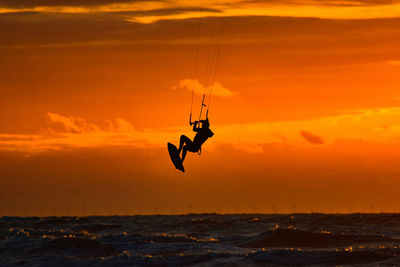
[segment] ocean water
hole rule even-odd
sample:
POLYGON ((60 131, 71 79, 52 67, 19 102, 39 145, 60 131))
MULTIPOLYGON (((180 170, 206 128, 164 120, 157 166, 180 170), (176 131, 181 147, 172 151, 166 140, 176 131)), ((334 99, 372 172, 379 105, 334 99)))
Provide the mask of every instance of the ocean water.
POLYGON ((53 217, 0 217, 0 266, 189 266, 331 266, 341 265, 378 266, 400 266, 400 214, 354 214, 342 215, 312 214, 271 215, 251 214, 223 215, 213 214, 189 214, 191 215, 125 216, 53 217))

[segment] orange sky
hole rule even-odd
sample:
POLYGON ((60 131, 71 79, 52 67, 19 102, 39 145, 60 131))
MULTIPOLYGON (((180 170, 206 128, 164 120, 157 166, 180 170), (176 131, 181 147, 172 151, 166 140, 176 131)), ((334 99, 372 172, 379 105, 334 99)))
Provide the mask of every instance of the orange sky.
MULTIPOLYGON (((0 2, 0 215, 175 213, 198 212, 302 212, 400 211, 397 195, 400 190, 400 54, 400 0, 327 1, 300 0, 158 1, 89 1, 13 0, 0 2), (166 142, 178 143, 180 134, 194 136, 187 124, 193 85, 198 90, 208 85, 206 75, 211 36, 223 28, 224 32, 210 111, 211 128, 216 135, 203 146, 203 155, 189 154, 185 162, 186 174, 181 174, 172 167, 166 149, 166 142), (201 17, 198 70, 193 77, 199 22, 201 17)), ((195 94, 195 114, 199 110, 201 94, 195 94)))

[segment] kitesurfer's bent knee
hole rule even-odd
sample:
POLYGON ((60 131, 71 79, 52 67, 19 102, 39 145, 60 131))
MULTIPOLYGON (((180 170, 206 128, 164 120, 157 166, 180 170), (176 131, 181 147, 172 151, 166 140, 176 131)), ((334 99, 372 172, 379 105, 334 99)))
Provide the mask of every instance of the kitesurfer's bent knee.
POLYGON ((194 143, 187 137, 188 136, 182 135, 181 134, 180 141, 178 152, 180 153, 182 150, 184 146, 184 145, 189 146, 190 146, 194 143))
POLYGON ((180 143, 179 147, 178 152, 181 152, 183 148, 187 147, 186 148, 186 150, 192 152, 196 152, 201 148, 195 144, 191 139, 184 135, 181 135, 180 139, 180 143))
POLYGON ((186 156, 187 152, 188 151, 193 152, 197 152, 200 148, 200 147, 194 144, 187 136, 183 135, 182 135, 180 139, 180 143, 178 151, 179 154, 182 150, 182 154, 181 161, 183 162, 186 156))
POLYGON ((192 152, 196 152, 201 148, 199 147, 194 145, 192 141, 190 144, 191 145, 185 144, 183 147, 182 156, 181 158, 182 164, 186 156, 187 152, 188 151, 192 152))

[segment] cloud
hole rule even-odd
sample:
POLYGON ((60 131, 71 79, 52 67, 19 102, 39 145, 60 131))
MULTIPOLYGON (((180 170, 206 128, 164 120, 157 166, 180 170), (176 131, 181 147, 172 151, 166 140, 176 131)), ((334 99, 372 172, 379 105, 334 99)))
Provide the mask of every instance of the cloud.
POLYGON ((101 15, 113 18, 117 18, 121 21, 126 21, 146 24, 156 22, 162 20, 180 20, 190 18, 206 17, 215 15, 222 12, 218 6, 211 6, 205 7, 201 6, 197 6, 197 2, 192 5, 187 5, 187 3, 181 3, 165 1, 147 1, 143 0, 133 1, 118 1, 116 2, 105 0, 103 1, 74 1, 70 2, 62 1, 47 1, 20 3, 16 5, 6 3, 6 5, 0 5, 0 15, 11 16, 40 14, 53 15, 67 14, 78 15, 95 15, 96 21, 101 15))
POLYGON ((196 94, 202 95, 206 92, 209 93, 212 89, 212 96, 230 97, 235 95, 235 93, 229 90, 223 86, 218 82, 216 82, 211 86, 212 85, 207 86, 207 87, 201 84, 198 80, 194 79, 182 79, 177 86, 173 86, 171 90, 181 89, 185 89, 190 91, 194 90, 196 94))
POLYGON ((322 138, 318 136, 311 133, 305 131, 301 131, 300 133, 302 137, 308 141, 310 143, 316 145, 324 144, 325 143, 322 138))
MULTIPOLYGON (((0 7, 7 8, 24 8, 47 7, 82 7, 105 6, 116 6, 138 4, 136 3, 158 5, 166 4, 180 6, 187 1, 173 1, 155 0, 151 1, 143 0, 98 0, 94 1, 88 0, 59 0, 55 1, 49 0, 20 0, 16 1, 12 0, 4 0, 0 2, 0 7)), ((224 3, 224 6, 238 6, 236 5, 245 6, 251 4, 260 6, 279 5, 307 5, 330 6, 366 6, 389 5, 399 3, 399 0, 229 0, 224 3)), ((213 5, 213 2, 209 2, 208 5, 213 5)), ((218 3, 214 4, 218 6, 218 3)))
POLYGON ((69 117, 65 117, 58 114, 52 113, 48 113, 48 116, 51 122, 61 124, 68 133, 85 133, 98 131, 100 130, 96 125, 88 123, 83 119, 79 118, 69 117))
POLYGON ((192 6, 186 7, 176 7, 155 9, 135 11, 124 11, 106 12, 109 13, 123 15, 126 19, 126 21, 147 24, 155 22, 162 20, 172 20, 193 19, 202 17, 213 16, 217 16, 218 13, 222 15, 222 10, 215 8, 198 7, 192 6))
POLYGON ((216 134, 216 140, 228 144, 232 144, 238 148, 243 147, 243 150, 248 150, 245 144, 252 144, 253 148, 263 144, 287 144, 299 147, 320 144, 330 146, 342 140, 355 140, 382 143, 399 143, 400 123, 400 108, 399 107, 389 108, 362 110, 351 110, 342 115, 307 120, 289 121, 264 122, 215 126, 211 125, 211 127, 216 134), (391 125, 383 129, 382 125, 391 125), (319 132, 319 136, 312 133, 319 132))
POLYGON ((147 0, 98 0, 94 1, 90 0, 59 0, 55 1, 51 0, 22 0, 18 1, 8 0, 2 0, 0 3, 0 7, 11 8, 24 8, 45 7, 49 7, 72 6, 97 6, 111 4, 131 3, 140 2, 144 2, 147 0))
POLYGON ((88 123, 85 119, 68 116, 68 117, 64 116, 54 113, 49 113, 47 114, 49 118, 51 123, 59 124, 63 126, 64 131, 61 132, 68 133, 73 133, 77 134, 81 133, 101 133, 101 132, 105 133, 109 132, 110 133, 115 133, 134 134, 136 131, 132 124, 127 121, 120 118, 116 118, 114 122, 107 120, 107 128, 103 129, 96 125, 91 123, 88 123))
POLYGON ((165 144, 165 141, 173 138, 178 135, 167 131, 159 131, 147 130, 139 131, 134 128, 131 123, 120 118, 116 118, 115 121, 106 121, 107 126, 103 128, 94 124, 88 122, 82 118, 68 116, 64 116, 54 113, 48 113, 49 123, 49 128, 41 131, 41 133, 28 135, 14 134, 0 134, 0 150, 5 151, 21 151, 31 153, 37 153, 52 150, 61 150, 75 148, 90 148, 112 146, 123 146, 139 148, 160 147, 165 144))
MULTIPOLYGON (((300 147, 315 145, 322 145, 331 146, 344 140, 356 140, 362 142, 368 142, 400 144, 400 107, 363 110, 352 110, 343 115, 308 120, 249 123, 240 124, 218 125, 211 124, 211 128, 216 135, 206 143, 207 150, 217 149, 218 145, 225 144, 246 152, 261 153, 264 149, 263 145, 270 144, 282 144, 300 147), (318 136, 313 134, 319 132, 318 136)), ((182 126, 138 130, 128 121, 118 118, 113 121, 106 121, 106 126, 102 127, 88 122, 84 119, 62 115, 54 113, 49 113, 49 128, 37 134, 24 135, 18 134, 0 134, 0 151, 21 151, 31 153, 36 153, 51 150, 65 150, 77 148, 90 148, 114 146, 119 146, 137 148, 164 148, 167 142, 178 143, 180 134, 184 134, 193 139, 194 134, 189 126, 182 126)))
POLYGON ((244 4, 271 5, 305 5, 328 6, 340 6, 344 7, 361 6, 371 6, 386 5, 390 5, 395 4, 400 2, 399 0, 243 0, 238 3, 244 4))
POLYGON ((65 0, 61 1, 42 0, 38 1, 11 1, 9 0, 0 2, 0 13, 8 13, 34 11, 54 13, 71 13, 75 14, 82 13, 122 12, 139 12, 134 15, 127 18, 121 18, 127 21, 145 23, 151 23, 163 20, 184 20, 192 18, 216 16, 217 17, 267 16, 276 16, 307 17, 347 19, 385 18, 398 17, 399 1, 393 0, 378 1, 376 0, 344 0, 340 1, 328 0, 323 1, 311 0, 289 0, 253 1, 243 1, 231 0, 220 4, 212 2, 207 3, 207 10, 197 7, 198 2, 191 2, 193 9, 179 10, 182 6, 187 6, 188 2, 183 0, 167 1, 146 1, 142 0, 132 1, 117 0, 117 1, 106 0, 96 1, 76 1, 78 0, 69 1, 65 0), (155 10, 171 10, 165 14, 154 12, 155 10))
MULTIPOLYGON (((83 48, 90 46, 115 47, 129 47, 150 44, 164 47, 170 43, 179 49, 178 45, 197 45, 197 19, 166 21, 158 22, 156 28, 153 24, 131 23, 126 20, 132 20, 142 21, 155 16, 163 17, 169 14, 196 13, 197 15, 206 12, 196 7, 182 7, 174 9, 155 9, 132 11, 88 13, 48 13, 44 12, 0 14, 0 47, 21 49, 34 47, 41 48, 55 47, 60 49, 83 48)), ((269 60, 273 60, 276 56, 281 62, 283 57, 278 54, 282 49, 286 53, 316 53, 330 49, 329 53, 341 53, 354 54, 355 50, 349 49, 349 45, 354 46, 354 34, 357 34, 358 53, 362 46, 362 52, 369 53, 376 53, 377 46, 383 46, 378 51, 392 51, 398 42, 394 25, 399 24, 399 19, 392 19, 368 21, 349 21, 319 20, 308 18, 294 18, 237 16, 228 20, 226 26, 230 33, 224 34, 224 44, 257 44, 258 47, 247 47, 242 49, 257 51, 259 45, 263 44, 268 45, 269 49, 261 52, 259 59, 253 59, 254 63, 263 59, 270 52, 269 60), (333 34, 328 35, 320 29, 325 29, 333 34), (291 49, 287 49, 282 43, 289 44, 291 49), (310 42, 316 43, 314 47, 310 47, 310 42)), ((201 25, 203 34, 211 29, 212 23, 205 22, 201 25)), ((371 60, 371 57, 363 57, 363 60, 371 60)), ((228 51, 223 47, 224 54, 228 51)))

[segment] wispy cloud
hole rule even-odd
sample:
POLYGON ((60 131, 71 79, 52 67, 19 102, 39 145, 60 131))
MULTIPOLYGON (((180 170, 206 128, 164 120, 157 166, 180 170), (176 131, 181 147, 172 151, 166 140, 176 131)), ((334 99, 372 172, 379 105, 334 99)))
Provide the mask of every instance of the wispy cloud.
MULTIPOLYGON (((340 140, 356 140, 383 143, 400 143, 400 107, 350 111, 345 115, 310 120, 296 121, 268 122, 222 125, 214 125, 211 120, 211 127, 215 134, 206 145, 208 149, 215 149, 217 144, 226 144, 248 152, 262 152, 263 145, 278 143, 296 146, 331 145, 340 140)), ((165 147, 166 142, 178 142, 180 134, 184 134, 192 138, 194 134, 189 126, 180 126, 168 128, 138 130, 128 121, 118 118, 113 121, 107 121, 107 126, 103 127, 90 123, 83 119, 52 113, 48 113, 50 128, 38 134, 25 135, 15 134, 0 134, 0 151, 24 151, 30 153, 35 153, 50 150, 59 150, 88 147, 122 146, 140 148, 165 147)))
POLYGON ((321 137, 306 131, 301 131, 300 134, 306 140, 310 143, 316 145, 324 144, 325 143, 321 137))
POLYGON ((133 3, 138 2, 142 2, 146 0, 98 0, 94 1, 88 0, 59 0, 55 1, 49 0, 24 0, 16 1, 8 0, 4 0, 0 2, 0 7, 15 8, 22 8, 45 7, 49 7, 54 6, 52 7, 67 6, 95 6, 111 4, 133 3))
POLYGON ((270 122, 251 123, 220 126, 215 128, 216 135, 220 141, 229 144, 235 144, 238 148, 247 144, 257 144, 282 143, 297 146, 322 145, 329 146, 340 140, 356 140, 381 143, 392 142, 400 142, 400 108, 399 107, 389 108, 362 110, 352 110, 343 115, 322 118, 309 120, 270 122), (318 136, 314 134, 316 131, 318 136))
POLYGON ((396 0, 242 0, 238 2, 244 4, 267 5, 303 5, 326 6, 341 6, 345 7, 352 6, 368 6, 389 5, 399 3, 400 1, 396 0))
POLYGON ((48 116, 51 122, 61 124, 68 133, 84 133, 100 131, 99 127, 93 124, 87 123, 84 119, 71 117, 65 117, 55 113, 48 113, 48 116))
POLYGON ((0 134, 0 150, 13 151, 23 151, 31 153, 35 153, 50 150, 60 150, 73 148, 90 147, 119 146, 126 146, 142 148, 155 146, 158 147, 165 143, 167 139, 171 139, 176 136, 167 130, 163 131, 146 130, 140 131, 136 130, 131 123, 120 118, 115 119, 115 121, 106 121, 107 126, 103 128, 94 124, 87 122, 85 119, 68 116, 64 116, 54 113, 48 113, 49 123, 49 128, 45 130, 40 134, 23 135, 19 134, 0 134))
POLYGON ((229 90, 222 85, 218 82, 216 82, 212 85, 206 86, 202 85, 198 80, 194 79, 184 79, 180 81, 178 85, 172 87, 172 90, 181 89, 185 89, 190 91, 194 90, 194 92, 200 95, 204 94, 207 91, 208 94, 212 89, 212 92, 213 96, 230 97, 235 95, 235 93, 234 92, 229 90))
MULTIPOLYGON (((146 0, 98 0, 94 1, 86 0, 59 0, 55 1, 49 0, 38 0, 34 1, 30 0, 21 0, 17 1, 11 0, 4 0, 0 2, 0 7, 11 8, 23 8, 46 7, 69 7, 67 6, 75 7, 112 6, 122 6, 126 5, 150 3, 154 5, 159 4, 176 4, 176 5, 185 3, 194 4, 200 4, 198 1, 177 0, 173 1, 155 0, 150 1, 146 0)), ((231 0, 223 2, 223 6, 238 5, 246 5, 250 4, 259 5, 310 5, 333 6, 366 6, 389 5, 399 3, 399 0, 231 0)), ((213 5, 217 5, 220 3, 213 1, 206 1, 201 4, 208 6, 213 5)))
POLYGON ((230 0, 223 3, 217 3, 214 1, 204 1, 203 5, 206 9, 202 8, 198 1, 186 1, 181 0, 167 1, 160 0, 154 1, 135 0, 133 1, 125 0, 110 1, 112 0, 90 1, 50 1, 46 0, 36 1, 3 1, 0 4, 0 13, 35 11, 35 12, 70 13, 133 12, 130 16, 122 18, 130 22, 151 23, 161 20, 178 20, 201 17, 218 16, 218 17, 249 16, 280 16, 355 19, 398 17, 398 10, 400 2, 396 0, 386 0, 382 1, 372 0, 326 0, 322 1, 312 0, 273 0, 269 1, 265 0, 230 0), (192 8, 183 8, 181 7, 192 6, 192 8))

